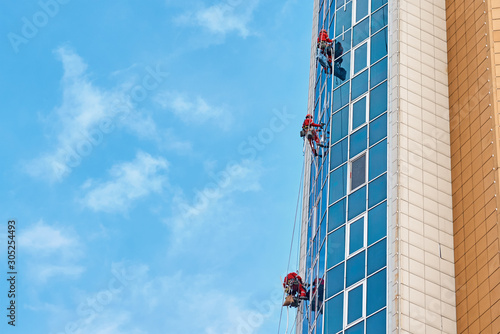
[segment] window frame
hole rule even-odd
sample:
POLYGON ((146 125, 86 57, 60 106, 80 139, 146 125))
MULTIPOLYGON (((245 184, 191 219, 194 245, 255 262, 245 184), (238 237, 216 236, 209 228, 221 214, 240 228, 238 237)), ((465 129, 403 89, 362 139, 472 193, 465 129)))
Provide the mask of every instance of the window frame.
POLYGON ((366 277, 357 283, 344 290, 344 301, 343 328, 343 332, 363 321, 366 320, 366 312, 367 294, 366 296, 367 290, 366 277), (362 316, 350 323, 348 323, 348 308, 349 300, 348 296, 351 291, 359 287, 359 286, 363 286, 362 291, 363 291, 362 298, 362 316))
POLYGON ((353 4, 353 8, 352 12, 353 12, 352 22, 352 26, 362 21, 366 18, 371 16, 371 1, 369 0, 367 2, 367 14, 358 20, 356 20, 356 15, 358 3, 359 0, 352 0, 353 4))
MULTIPOLYGON (((369 90, 368 91, 354 100, 350 103, 349 128, 350 132, 349 134, 353 133, 360 129, 365 125, 368 123, 369 111, 369 102, 370 97, 369 90), (354 112, 354 104, 355 104, 363 99, 364 98, 366 98, 365 111, 365 122, 359 125, 355 128, 353 128, 354 112)), ((369 138, 369 128, 367 137, 369 138)))
MULTIPOLYGON (((345 26, 342 26, 342 32, 340 33, 336 31, 336 24, 335 27, 335 31, 334 38, 335 40, 341 36, 343 41, 344 37, 344 33, 353 28, 354 23, 355 13, 355 9, 354 0, 344 0, 344 3, 338 7, 336 6, 335 13, 335 17, 338 18, 337 12, 341 10, 345 11, 347 10, 346 8, 349 3, 351 3, 351 23, 350 27, 347 28, 349 29, 345 29, 345 26)), ((337 23, 337 19, 336 20, 335 18, 335 24, 337 23)), ((352 40, 352 35, 351 38, 352 40)), ((351 44, 352 46, 352 41, 351 44)))
MULTIPOLYGON (((370 37, 359 44, 354 48, 351 49, 352 55, 352 59, 351 61, 352 65, 350 70, 351 74, 350 78, 352 79, 355 75, 360 73, 367 69, 371 70, 371 66, 374 66, 370 64, 370 52, 371 42, 370 37), (367 51, 366 53, 367 57, 366 62, 366 66, 364 67, 360 70, 356 72, 355 72, 354 68, 355 60, 355 54, 356 50, 365 45, 365 43, 367 47, 367 51)), ((369 75, 368 81, 369 86, 370 88, 370 77, 369 75)), ((370 70, 369 74, 372 72, 370 70)))
POLYGON ((368 214, 369 213, 365 212, 364 213, 354 218, 347 222, 346 227, 346 239, 345 243, 346 247, 345 252, 345 261, 357 255, 367 248, 367 226, 368 214), (350 247, 350 243, 351 225, 361 219, 363 219, 363 246, 359 249, 355 251, 351 254, 349 252, 350 247))
POLYGON ((363 150, 363 151, 352 158, 348 160, 348 176, 349 178, 347 184, 348 185, 347 194, 348 195, 356 191, 362 187, 368 184, 367 179, 368 181, 368 168, 369 154, 368 156, 369 150, 367 149, 363 150), (365 156, 365 179, 363 183, 359 185, 356 188, 352 188, 352 184, 353 162, 354 162, 362 157, 364 154, 365 156))
MULTIPOLYGON (((370 9, 370 28, 370 36, 371 36, 377 33, 389 24, 381 26, 383 27, 375 31, 372 31, 372 23, 371 21, 374 13, 378 12, 378 11, 383 9, 385 7, 383 6, 388 6, 388 2, 379 7, 373 12, 371 12, 372 11, 371 4, 371 0, 369 5, 370 9)), ((388 11, 388 15, 389 17, 389 12, 388 11)), ((389 22, 389 18, 388 19, 388 24, 389 22)), ((387 7, 387 11, 389 8, 387 7)))

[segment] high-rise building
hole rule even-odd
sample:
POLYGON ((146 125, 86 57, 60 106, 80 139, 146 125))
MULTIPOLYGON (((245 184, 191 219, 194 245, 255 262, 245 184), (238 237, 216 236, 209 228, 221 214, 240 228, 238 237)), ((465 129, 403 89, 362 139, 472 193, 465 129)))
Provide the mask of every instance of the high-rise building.
POLYGON ((315 123, 325 123, 322 139, 327 147, 318 149, 322 156, 315 157, 308 146, 306 152, 301 238, 300 274, 310 287, 310 300, 300 303, 297 324, 298 334, 419 333, 500 333, 500 269, 498 213, 500 133, 500 0, 314 0, 314 8, 308 112, 313 115, 315 123), (325 29, 332 40, 333 74, 328 76, 317 60, 317 39, 320 29, 325 29))

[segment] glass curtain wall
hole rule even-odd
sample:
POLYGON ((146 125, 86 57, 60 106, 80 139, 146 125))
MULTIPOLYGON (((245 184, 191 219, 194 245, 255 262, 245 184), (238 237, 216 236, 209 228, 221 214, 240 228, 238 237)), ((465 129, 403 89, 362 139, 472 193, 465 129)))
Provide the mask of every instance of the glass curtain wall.
POLYGON ((325 123, 325 132, 322 139, 330 144, 328 149, 324 149, 322 158, 314 158, 311 164, 308 223, 308 244, 305 282, 309 285, 309 301, 302 303, 303 313, 303 333, 322 334, 385 333, 387 320, 387 137, 388 119, 387 115, 388 97, 388 0, 320 0, 318 31, 325 28, 333 41, 333 75, 328 76, 318 63, 316 73, 314 119, 316 123, 325 123))

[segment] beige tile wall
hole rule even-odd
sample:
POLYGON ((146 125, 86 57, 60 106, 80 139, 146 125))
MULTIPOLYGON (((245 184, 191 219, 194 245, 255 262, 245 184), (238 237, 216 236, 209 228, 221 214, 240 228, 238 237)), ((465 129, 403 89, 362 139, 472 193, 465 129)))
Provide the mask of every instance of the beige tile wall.
POLYGON ((429 1, 421 0, 391 1, 391 70, 390 117, 391 127, 391 191, 393 195, 390 211, 392 215, 391 236, 394 241, 391 248, 393 268, 391 298, 396 310, 391 319, 390 327, 394 333, 456 333, 455 273, 454 266, 453 222, 449 122, 447 50, 446 37, 446 9, 444 0, 429 1))
POLYGON ((498 220, 498 171, 499 119, 498 92, 500 56, 500 1, 466 0, 447 0, 447 17, 450 105, 450 115, 452 166, 455 256, 458 333, 500 333, 499 303, 500 291, 498 220))

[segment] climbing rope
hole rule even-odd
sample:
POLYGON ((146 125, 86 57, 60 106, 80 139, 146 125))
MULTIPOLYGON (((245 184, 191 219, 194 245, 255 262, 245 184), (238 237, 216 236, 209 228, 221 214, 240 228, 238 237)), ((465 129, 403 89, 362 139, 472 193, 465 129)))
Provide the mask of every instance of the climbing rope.
POLYGON ((295 318, 295 320, 290 331, 291 334, 296 326, 298 317, 298 313, 297 311, 295 318))
MULTIPOLYGON (((302 166, 302 168, 301 175, 299 184, 299 188, 297 201, 295 215, 293 228, 290 247, 289 256, 287 267, 287 272, 288 274, 289 270, 291 259, 293 248, 295 234, 297 219, 300 200, 301 195, 304 176, 305 163, 305 159, 302 166)), ((282 317, 283 310, 283 306, 281 309, 278 330, 278 334, 280 333, 282 317)), ((283 292, 282 303, 283 305, 285 298, 285 292, 283 292)), ((287 331, 288 329, 288 306, 287 308, 287 331)), ((300 248, 300 245, 297 246, 300 248)))
POLYGON ((287 326, 285 332, 285 334, 289 333, 288 332, 289 320, 289 307, 287 307, 287 326))

